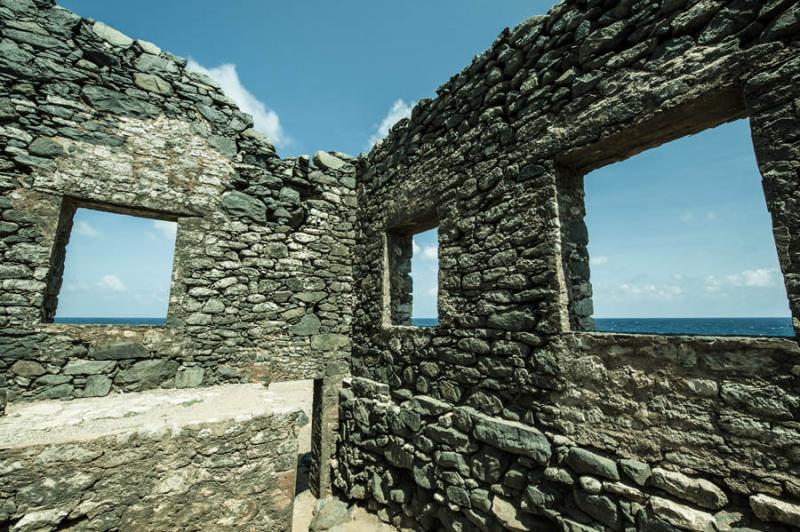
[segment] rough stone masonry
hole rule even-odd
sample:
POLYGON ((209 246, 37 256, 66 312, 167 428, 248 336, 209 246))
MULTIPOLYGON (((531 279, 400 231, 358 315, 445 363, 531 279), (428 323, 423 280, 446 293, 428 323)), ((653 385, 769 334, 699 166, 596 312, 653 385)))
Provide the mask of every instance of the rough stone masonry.
POLYGON ((739 118, 748 118, 797 332, 800 326, 800 3, 780 0, 568 0, 500 35, 492 47, 415 108, 359 165, 357 180, 359 217, 354 260, 353 378, 341 394, 341 426, 334 484, 341 496, 364 504, 386 521, 408 530, 621 531, 797 530, 800 526, 800 352, 796 339, 668 337, 594 333, 582 177, 591 170, 680 137, 739 118), (439 227, 439 327, 408 328, 411 234, 432 227, 439 227))
MULTIPOLYGON (((789 0, 568 0, 500 35, 491 48, 414 109, 370 154, 357 161, 336 152, 283 160, 210 78, 188 71, 183 60, 42 0, 0 0, 0 408, 48 399, 111 402, 116 394, 307 378, 315 379, 315 487, 321 493, 331 481, 340 496, 364 505, 386 521, 409 530, 675 531, 738 530, 784 531, 800 528, 800 347, 795 339, 660 337, 594 333, 582 177, 591 170, 660 144, 735 119, 748 117, 796 330, 800 329, 800 6, 789 0), (178 222, 178 235, 166 327, 98 327, 53 325, 73 213, 80 206, 178 222), (440 228, 439 326, 427 329, 409 328, 411 235, 430 226, 440 228), (335 442, 337 460, 324 461, 335 442)), ((42 502, 22 518, 11 509, 25 502, 26 480, 0 462, 4 490, 0 527, 88 527, 84 514, 42 502)), ((223 449, 247 449, 246 434, 265 428, 247 424, 218 440, 223 449)), ((153 443, 166 458, 186 459, 168 439, 153 443)), ((21 451, 33 472, 43 449, 21 451)), ((154 515, 145 482, 140 516, 154 515)), ((254 512, 277 501, 253 492, 254 512)), ((269 472, 277 456, 263 464, 266 490, 276 487, 269 472)), ((293 437, 289 421, 280 419, 276 430, 293 437)), ((97 474, 89 445, 84 468, 97 474)))
POLYGON ((312 485, 318 493, 326 491, 329 467, 319 467, 332 450, 332 438, 320 430, 337 424, 335 405, 322 399, 333 396, 349 367, 352 278, 350 260, 355 221, 354 160, 340 154, 319 152, 313 157, 280 159, 268 140, 252 128, 252 118, 240 112, 209 77, 186 70, 186 62, 147 42, 134 40, 100 22, 84 19, 46 0, 1 0, 0 5, 0 412, 7 402, 102 397, 111 393, 316 378, 317 425, 312 485), (84 207, 177 222, 178 230, 166 327, 66 326, 52 323, 62 282, 65 254, 75 210, 84 207))

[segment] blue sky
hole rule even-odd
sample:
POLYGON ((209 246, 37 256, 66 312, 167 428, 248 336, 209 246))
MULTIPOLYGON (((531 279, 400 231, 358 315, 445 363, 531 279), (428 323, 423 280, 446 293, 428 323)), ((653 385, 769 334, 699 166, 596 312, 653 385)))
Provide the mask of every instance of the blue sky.
MULTIPOLYGON (((356 154, 367 150, 421 98, 433 96, 436 88, 488 47, 502 29, 547 10, 553 2, 460 0, 389 2, 305 0, 301 2, 188 0, 119 2, 104 0, 59 0, 60 4, 84 16, 100 20, 135 38, 149 40, 169 52, 191 59, 192 68, 211 74, 240 106, 255 117, 255 127, 271 137, 283 157, 324 149, 356 154)), ((789 312, 745 121, 673 143, 595 172, 586 178, 587 211, 596 317, 786 316, 789 312)), ((69 250, 58 316, 164 316, 173 250, 164 232, 149 221, 80 210, 69 250), (80 222, 85 222, 83 235, 77 232, 80 222)), ((414 317, 436 316, 436 233, 416 236, 417 253, 412 264, 415 286, 414 317)))
POLYGON ((413 239, 412 274, 412 318, 435 318, 439 316, 437 307, 438 301, 437 295, 438 287, 438 229, 435 228, 415 235, 413 239))

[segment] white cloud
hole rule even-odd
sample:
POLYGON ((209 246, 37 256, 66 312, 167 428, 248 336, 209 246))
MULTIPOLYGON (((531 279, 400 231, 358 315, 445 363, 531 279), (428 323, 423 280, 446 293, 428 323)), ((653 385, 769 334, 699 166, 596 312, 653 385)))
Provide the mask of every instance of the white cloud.
POLYGON ((414 257, 418 256, 425 259, 438 260, 438 245, 432 245, 420 246, 417 242, 415 237, 412 241, 412 252, 414 257))
POLYGON ((683 211, 680 215, 679 219, 683 222, 687 222, 692 221, 694 217, 692 213, 688 211, 683 211))
POLYGON ((705 281, 705 290, 712 293, 718 292, 726 287, 767 288, 773 287, 777 285, 780 279, 780 270, 773 268, 760 268, 752 270, 746 270, 738 273, 727 275, 721 278, 713 275, 708 276, 705 281))
POLYGON ((596 256, 598 257, 594 257, 590 258, 590 265, 597 266, 601 266, 607 264, 609 260, 607 256, 596 256))
POLYGON ((109 289, 115 291, 125 291, 126 289, 125 285, 119 278, 119 277, 113 274, 105 274, 97 284, 100 288, 109 289))
POLYGON ((629 284, 625 283, 618 287, 623 297, 634 298, 645 298, 663 300, 672 300, 683 295, 684 291, 679 285, 670 285, 660 286, 650 283, 641 285, 629 284))
POLYGON ((253 116, 254 124, 254 129, 266 135, 276 146, 286 146, 290 141, 283 130, 278 114, 267 106, 243 86, 237 73, 235 64, 227 63, 211 68, 206 68, 190 58, 187 66, 189 70, 205 74, 215 80, 221 87, 223 92, 237 104, 241 110, 253 116))
POLYGON ((176 235, 177 230, 177 226, 176 222, 167 221, 163 220, 153 220, 152 224, 157 234, 158 234, 165 238, 170 240, 174 240, 176 235))
POLYGON ((370 138, 368 147, 371 148, 382 140, 389 132, 392 127, 399 121, 404 118, 409 118, 413 107, 416 102, 407 103, 402 99, 397 99, 392 105, 386 116, 382 119, 381 123, 377 126, 376 131, 370 138))
POLYGON ((80 220, 75 223, 73 231, 77 234, 91 238, 97 238, 101 236, 100 232, 90 224, 87 221, 80 220))
POLYGON ((711 221, 715 221, 719 219, 719 214, 715 211, 709 211, 705 213, 706 220, 711 221))
POLYGON ((727 276, 727 281, 731 284, 735 286, 754 287, 759 288, 775 286, 778 269, 773 269, 762 268, 753 270, 746 270, 740 273, 727 276))

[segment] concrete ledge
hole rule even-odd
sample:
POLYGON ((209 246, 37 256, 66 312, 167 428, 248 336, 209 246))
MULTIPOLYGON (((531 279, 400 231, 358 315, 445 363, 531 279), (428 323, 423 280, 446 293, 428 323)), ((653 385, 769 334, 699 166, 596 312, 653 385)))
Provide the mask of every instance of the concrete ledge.
POLYGON ((287 397, 268 391, 260 385, 232 385, 205 389, 155 391, 65 402, 48 401, 11 406, 7 417, 0 419, 0 529, 15 531, 69 528, 101 530, 181 530, 200 526, 217 530, 290 530, 296 470, 297 423, 301 415, 287 397))

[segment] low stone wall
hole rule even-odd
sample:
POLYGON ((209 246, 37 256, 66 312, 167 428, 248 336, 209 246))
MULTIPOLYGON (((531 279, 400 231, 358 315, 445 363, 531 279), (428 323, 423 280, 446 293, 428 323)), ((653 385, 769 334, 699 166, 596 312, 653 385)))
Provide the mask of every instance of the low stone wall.
POLYGON ((259 385, 231 385, 200 390, 133 393, 120 397, 62 402, 44 402, 16 405, 0 423, 0 529, 13 531, 78 530, 189 530, 201 525, 212 530, 251 530, 285 532, 290 530, 295 484, 299 411, 259 385))

